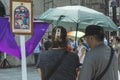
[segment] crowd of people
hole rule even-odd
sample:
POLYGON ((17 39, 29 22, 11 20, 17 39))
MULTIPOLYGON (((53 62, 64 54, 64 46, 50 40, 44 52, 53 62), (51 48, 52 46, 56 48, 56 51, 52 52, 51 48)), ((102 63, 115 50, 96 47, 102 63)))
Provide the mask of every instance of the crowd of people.
POLYGON ((115 36, 111 41, 111 45, 109 42, 105 37, 105 33, 103 28, 100 26, 94 25, 90 25, 86 28, 85 32, 85 36, 82 37, 75 41, 75 40, 71 38, 67 38, 67 32, 65 28, 61 26, 56 26, 52 31, 52 35, 50 36, 48 36, 48 40, 43 43, 37 45, 37 46, 40 50, 37 52, 34 52, 36 56, 37 53, 37 58, 35 56, 35 65, 37 66, 39 74, 40 74, 41 80, 118 80, 118 70, 120 70, 120 67, 119 68, 118 65, 120 66, 120 59, 119 60, 120 54, 120 41, 119 37, 115 36), (41 54, 38 55, 38 53, 39 53, 41 54))

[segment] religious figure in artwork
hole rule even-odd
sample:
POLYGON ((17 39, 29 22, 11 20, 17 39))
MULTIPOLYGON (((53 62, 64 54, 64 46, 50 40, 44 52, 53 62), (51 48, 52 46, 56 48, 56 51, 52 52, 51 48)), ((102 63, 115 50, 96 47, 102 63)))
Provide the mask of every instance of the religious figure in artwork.
POLYGON ((15 24, 14 28, 17 29, 29 29, 29 11, 26 7, 22 6, 18 6, 14 11, 14 26, 15 24))

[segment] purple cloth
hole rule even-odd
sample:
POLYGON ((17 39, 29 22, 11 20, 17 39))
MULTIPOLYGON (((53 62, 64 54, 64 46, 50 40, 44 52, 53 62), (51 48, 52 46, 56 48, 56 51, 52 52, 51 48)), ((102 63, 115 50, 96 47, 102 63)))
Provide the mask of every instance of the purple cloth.
MULTIPOLYGON (((9 22, 8 23, 8 18, 0 18, 0 51, 5 52, 8 54, 9 54, 20 59, 21 59, 20 46, 18 47, 13 35, 10 29, 9 22)), ((33 34, 30 39, 27 40, 25 44, 26 46, 26 56, 29 56, 31 54, 38 43, 39 42, 46 31, 49 25, 49 24, 41 22, 34 22, 33 30, 34 28, 33 32, 34 30, 33 34)))
POLYGON ((26 56, 29 56, 33 51, 39 42, 42 38, 47 29, 49 25, 49 24, 41 22, 42 23, 38 22, 35 22, 34 25, 34 31, 32 37, 28 40, 27 41, 25 45, 26 45, 26 56))
POLYGON ((0 18, 0 51, 5 52, 8 54, 12 55, 16 57, 20 57, 20 51, 15 40, 13 35, 11 31, 10 30, 8 19, 9 18, 0 18))

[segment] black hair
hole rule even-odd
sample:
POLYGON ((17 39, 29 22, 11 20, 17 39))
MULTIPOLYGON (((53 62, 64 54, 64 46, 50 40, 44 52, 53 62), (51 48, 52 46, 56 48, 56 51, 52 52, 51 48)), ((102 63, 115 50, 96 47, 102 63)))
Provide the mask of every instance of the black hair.
POLYGON ((115 40, 119 42, 118 43, 120 42, 120 38, 116 36, 113 38, 117 39, 115 40))
POLYGON ((48 39, 51 39, 53 37, 50 35, 48 35, 48 39))
POLYGON ((46 41, 44 44, 45 50, 47 50, 52 47, 52 42, 50 41, 46 41))
POLYGON ((84 42, 82 38, 79 38, 79 41, 84 42))
POLYGON ((81 41, 83 45, 83 41, 84 42, 82 38, 79 38, 78 43, 79 46, 79 41, 81 41))
POLYGON ((91 35, 95 37, 95 39, 99 41, 103 41, 104 39, 104 31, 102 27, 97 25, 91 25, 87 26, 87 27, 85 31, 85 36, 91 36, 91 35))
POLYGON ((52 43, 53 43, 52 47, 55 48, 60 48, 58 47, 63 48, 67 48, 67 32, 65 28, 61 26, 59 26, 55 27, 52 31, 52 43))

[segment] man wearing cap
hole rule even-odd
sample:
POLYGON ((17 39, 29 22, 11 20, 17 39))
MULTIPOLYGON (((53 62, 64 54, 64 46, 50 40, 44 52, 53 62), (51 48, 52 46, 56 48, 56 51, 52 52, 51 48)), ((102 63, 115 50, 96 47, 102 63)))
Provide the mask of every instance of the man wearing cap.
POLYGON ((104 44, 104 31, 102 27, 95 25, 90 25, 86 28, 85 32, 85 36, 86 42, 87 42, 89 47, 90 47, 90 51, 86 54, 82 69, 81 70, 79 76, 79 80, 118 80, 118 63, 117 58, 113 53, 113 57, 111 58, 111 62, 107 70, 106 69, 106 72, 105 69, 108 64, 110 59, 111 53, 111 48, 108 46, 104 44), (105 75, 101 76, 101 72, 102 74, 105 71, 105 73, 103 74, 105 75), (99 75, 99 79, 98 77, 99 75))

